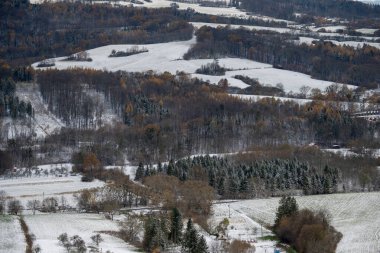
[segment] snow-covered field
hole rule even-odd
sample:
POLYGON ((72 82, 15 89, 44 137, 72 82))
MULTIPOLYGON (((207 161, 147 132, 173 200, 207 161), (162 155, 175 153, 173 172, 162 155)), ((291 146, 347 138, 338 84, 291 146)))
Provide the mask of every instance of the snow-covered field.
MULTIPOLYGON (((98 214, 58 213, 54 214, 38 214, 25 216, 25 220, 29 228, 30 232, 36 236, 36 241, 33 243, 40 245, 42 252, 53 252, 62 253, 66 252, 64 248, 59 245, 57 238, 60 234, 65 233, 69 236, 78 235, 85 241, 87 246, 96 246, 92 243, 91 236, 92 236, 101 231, 118 231, 118 227, 116 221, 112 221, 104 218, 104 215, 98 214)), ((123 253, 136 252, 136 249, 122 240, 113 236, 101 233, 101 235, 104 240, 99 246, 104 253, 108 250, 114 253, 123 253)))
POLYGON ((239 97, 240 98, 244 100, 247 100, 255 102, 256 101, 267 98, 272 98, 276 100, 280 100, 282 102, 286 102, 291 101, 298 104, 303 105, 305 104, 314 101, 311 99, 305 99, 293 98, 283 97, 271 96, 257 95, 253 95, 235 94, 231 94, 231 96, 239 97))
POLYGON ((0 215, 0 253, 16 253, 25 252, 26 244, 23 232, 22 231, 20 223, 19 218, 14 216, 0 215))
POLYGON ((355 0, 358 1, 369 4, 374 4, 379 5, 380 4, 380 0, 355 0))
MULTIPOLYGON (((380 49, 380 43, 374 42, 368 42, 350 41, 342 41, 342 42, 334 40, 324 40, 327 41, 334 43, 332 44, 343 46, 343 45, 350 46, 355 48, 359 47, 363 47, 365 43, 366 44, 377 48, 380 49)), ((315 38, 307 37, 299 37, 299 43, 305 43, 310 45, 315 40, 316 40, 315 38)))
POLYGON ((316 32, 321 29, 323 29, 327 32, 337 32, 337 30, 343 30, 347 28, 348 27, 341 25, 337 25, 339 26, 330 26, 318 27, 314 27, 316 26, 309 27, 312 31, 316 32))
POLYGON ((243 212, 237 209, 232 208, 233 202, 230 203, 223 203, 219 204, 217 203, 213 205, 213 214, 210 220, 211 225, 214 226, 218 225, 222 221, 226 218, 229 220, 229 224, 226 235, 228 239, 236 239, 250 242, 254 245, 256 249, 255 253, 273 252, 275 248, 276 241, 268 241, 260 240, 259 238, 264 236, 273 235, 270 231, 266 229, 243 212))
MULTIPOLYGON (((203 64, 211 63, 213 59, 182 60, 183 56, 195 42, 195 37, 193 39, 186 41, 141 45, 147 48, 148 52, 126 57, 108 57, 112 50, 126 50, 134 45, 110 45, 93 49, 87 51, 93 60, 92 62, 73 62, 61 61, 64 57, 56 58, 56 68, 61 69, 65 69, 73 67, 78 67, 100 69, 105 69, 111 71, 123 70, 133 72, 138 72, 152 70, 158 72, 169 72, 174 74, 178 71, 182 71, 186 72, 211 83, 216 84, 223 78, 227 79, 230 85, 235 87, 244 88, 248 87, 248 85, 232 77, 236 75, 242 75, 257 79, 261 84, 275 86, 279 84, 283 84, 285 92, 298 92, 302 86, 308 86, 312 88, 318 88, 323 90, 334 82, 313 79, 308 75, 292 71, 272 68, 272 65, 257 62, 245 59, 235 58, 223 58, 219 59, 219 64, 232 70, 221 76, 214 76, 195 74, 196 69, 200 68, 203 64)), ((33 64, 35 68, 37 63, 33 64)))
POLYGON ((228 26, 233 29, 243 28, 251 30, 259 30, 272 31, 280 33, 296 33, 300 31, 296 29, 287 28, 271 27, 260 26, 246 25, 230 25, 218 23, 214 23, 196 22, 190 22, 195 28, 199 28, 203 26, 207 26, 211 27, 216 28, 220 26, 223 27, 228 26))
POLYGON ((359 29, 356 29, 357 32, 361 32, 361 33, 369 35, 373 35, 375 32, 379 30, 379 29, 363 28, 359 29))
MULTIPOLYGON (((298 203, 301 208, 307 208, 315 210, 325 209, 331 214, 332 220, 332 225, 344 235, 338 246, 337 253, 378 253, 380 250, 380 192, 371 192, 369 193, 352 193, 342 194, 320 195, 296 197, 298 203)), ((230 203, 230 208, 244 214, 253 219, 272 224, 274 221, 277 205, 278 207, 279 198, 272 198, 268 199, 259 199, 234 202, 230 203)))
MULTIPOLYGON (((22 177, 14 178, 0 179, 0 189, 5 191, 8 196, 17 198, 25 206, 28 200, 34 200, 34 199, 42 201, 45 197, 57 197, 59 204, 62 196, 65 197, 68 205, 75 206, 76 202, 73 196, 74 193, 84 189, 94 188, 103 186, 104 182, 95 179, 93 182, 81 182, 81 175, 70 176, 61 175, 61 177, 53 175, 45 176, 42 172, 41 176, 22 177)), ((53 165, 45 165, 37 167, 48 170, 61 166, 53 165)), ((66 168, 71 165, 65 164, 66 168)))

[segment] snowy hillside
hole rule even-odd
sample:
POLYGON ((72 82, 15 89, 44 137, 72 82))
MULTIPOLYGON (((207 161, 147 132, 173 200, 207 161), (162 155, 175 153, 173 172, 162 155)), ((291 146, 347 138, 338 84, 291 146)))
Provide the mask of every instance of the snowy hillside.
POLYGON ((33 129, 35 133, 36 137, 43 137, 51 134, 65 125, 49 111, 46 104, 44 104, 43 100, 39 91, 38 90, 36 85, 30 84, 26 85, 18 85, 16 92, 16 95, 22 100, 26 102, 30 102, 34 110, 33 129))
MULTIPOLYGON (((313 79, 308 75, 292 71, 273 68, 272 65, 257 62, 245 59, 235 58, 223 58, 219 59, 219 65, 233 70, 227 71, 225 75, 217 76, 194 74, 195 70, 208 63, 212 63, 213 59, 182 60, 183 56, 195 42, 195 38, 191 39, 193 40, 145 45, 139 45, 150 50, 147 52, 125 57, 108 57, 112 50, 120 51, 129 48, 135 45, 111 45, 92 49, 87 51, 93 60, 92 62, 76 62, 60 61, 65 57, 56 58, 55 67, 59 69, 65 69, 73 67, 94 68, 94 69, 114 71, 122 70, 132 72, 139 72, 152 70, 158 72, 169 72, 174 74, 178 71, 182 71, 192 74, 192 76, 200 78, 211 83, 216 84, 222 79, 227 79, 230 85, 234 87, 245 88, 249 86, 240 80, 238 80, 232 77, 236 75, 242 75, 257 79, 261 84, 266 85, 275 86, 279 84, 283 84, 285 92, 298 92, 302 86, 308 86, 312 88, 318 88, 323 90, 334 82, 313 79)), ((36 67, 38 63, 32 65, 36 67)))

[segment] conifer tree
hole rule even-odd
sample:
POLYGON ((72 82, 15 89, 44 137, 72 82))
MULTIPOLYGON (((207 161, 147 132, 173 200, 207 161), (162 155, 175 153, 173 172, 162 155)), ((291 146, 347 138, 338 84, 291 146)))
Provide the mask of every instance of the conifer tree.
POLYGON ((196 253, 207 253, 208 251, 208 247, 204 237, 202 236, 201 236, 198 241, 196 248, 196 253))
POLYGON ((275 226, 278 226, 280 222, 283 217, 288 217, 297 212, 298 212, 298 205, 294 197, 288 196, 283 196, 280 201, 279 204, 276 215, 275 226))
POLYGON ((173 208, 172 214, 171 217, 171 226, 170 230, 169 239, 174 243, 178 243, 181 241, 182 235, 182 231, 183 225, 182 220, 182 216, 178 209, 177 208, 173 208))
POLYGON ((174 161, 171 159, 169 162, 169 164, 167 168, 167 175, 174 175, 174 161))
POLYGON ((190 218, 187 223, 187 225, 183 240, 182 247, 182 251, 188 253, 196 253, 196 251, 198 243, 198 236, 197 232, 194 227, 191 218, 190 218))
POLYGON ((140 162, 136 171, 135 180, 137 181, 142 179, 144 175, 144 167, 142 162, 140 162))

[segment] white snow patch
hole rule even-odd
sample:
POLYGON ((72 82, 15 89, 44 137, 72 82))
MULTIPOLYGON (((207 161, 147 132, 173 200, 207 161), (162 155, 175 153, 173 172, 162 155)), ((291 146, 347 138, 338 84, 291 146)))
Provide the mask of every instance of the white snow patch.
POLYGON ((321 29, 323 29, 327 32, 337 32, 339 30, 343 30, 347 28, 346 26, 339 25, 337 26, 332 26, 316 27, 314 26, 310 27, 311 30, 315 32, 316 32, 321 29))
POLYGON ((377 31, 380 29, 363 28, 359 28, 361 29, 356 29, 356 31, 367 35, 372 35, 377 31))

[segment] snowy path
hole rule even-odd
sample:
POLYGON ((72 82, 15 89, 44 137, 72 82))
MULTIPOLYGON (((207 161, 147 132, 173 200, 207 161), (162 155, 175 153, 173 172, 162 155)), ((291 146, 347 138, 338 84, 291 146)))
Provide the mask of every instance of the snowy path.
POLYGON ((15 216, 8 216, 4 215, 4 216, 0 215, 0 253, 16 253, 25 252, 26 244, 23 232, 22 231, 20 223, 19 218, 15 216))

